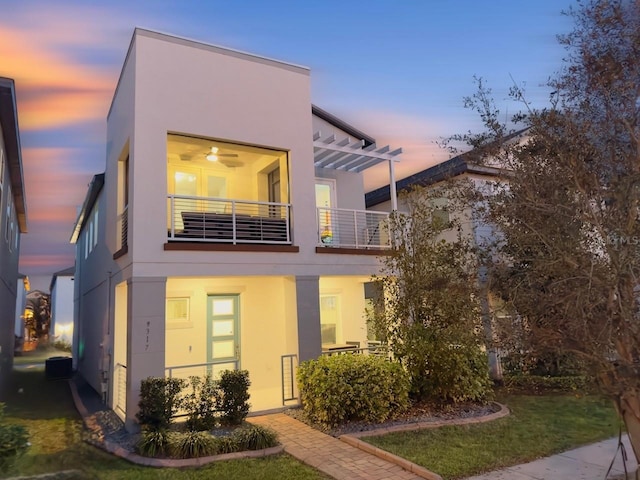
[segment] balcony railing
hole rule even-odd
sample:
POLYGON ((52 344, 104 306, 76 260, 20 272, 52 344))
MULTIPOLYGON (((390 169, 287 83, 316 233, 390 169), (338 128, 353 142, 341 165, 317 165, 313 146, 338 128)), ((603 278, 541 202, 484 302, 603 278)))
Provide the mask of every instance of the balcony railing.
POLYGON ((175 195, 168 195, 169 227, 168 238, 176 241, 219 242, 226 243, 291 244, 290 229, 291 205, 272 202, 257 202, 216 198, 175 195))
POLYGON ((390 249, 390 244, 388 232, 388 213, 362 210, 339 209, 319 207, 317 211, 318 244, 327 247, 337 247, 363 249, 390 249))

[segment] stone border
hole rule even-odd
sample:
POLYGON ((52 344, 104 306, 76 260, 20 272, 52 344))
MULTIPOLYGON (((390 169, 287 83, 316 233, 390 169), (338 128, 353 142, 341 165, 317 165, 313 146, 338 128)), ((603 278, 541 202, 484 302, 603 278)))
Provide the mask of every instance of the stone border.
MULTIPOLYGON (((197 458, 185 459, 156 458, 146 457, 130 452, 114 442, 107 440, 102 440, 89 443, 127 461, 139 465, 159 468, 164 467, 178 468, 189 467, 199 467, 213 462, 226 460, 250 458, 255 458, 278 454, 284 452, 284 446, 282 445, 260 450, 244 451, 197 458)), ((81 399, 74 381, 70 378, 68 382, 70 388, 73 400, 76 407, 81 416, 86 427, 102 437, 101 427, 94 422, 81 399)))
POLYGON ((479 424, 499 419, 510 415, 510 410, 504 405, 497 402, 490 402, 500 407, 499 411, 484 416, 445 420, 430 422, 419 422, 408 424, 397 425, 371 430, 342 435, 337 438, 350 445, 391 463, 395 464, 408 471, 428 480, 442 480, 441 476, 425 468, 398 456, 374 446, 361 440, 362 437, 385 435, 390 433, 439 428, 446 426, 479 424))

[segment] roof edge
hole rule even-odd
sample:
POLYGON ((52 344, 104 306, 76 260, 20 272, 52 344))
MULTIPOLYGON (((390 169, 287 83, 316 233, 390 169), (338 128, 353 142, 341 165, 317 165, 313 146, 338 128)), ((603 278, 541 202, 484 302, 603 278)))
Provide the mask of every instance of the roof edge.
POLYGON ((324 120, 354 137, 361 139, 365 141, 365 147, 376 143, 376 139, 368 135, 332 114, 313 104, 312 105, 312 113, 323 120, 324 120))
POLYGON ((0 102, 0 121, 4 138, 4 142, 12 194, 14 198, 14 203, 16 211, 19 229, 21 233, 27 233, 27 213, 26 198, 19 126, 15 86, 15 80, 4 77, 0 77, 0 97, 8 97, 8 101, 4 101, 0 102))
POLYGON ((90 184, 86 196, 81 209, 75 222, 73 232, 70 238, 70 243, 75 244, 77 241, 80 234, 86 223, 88 216, 96 202, 98 195, 103 188, 105 175, 104 173, 95 174, 90 184))

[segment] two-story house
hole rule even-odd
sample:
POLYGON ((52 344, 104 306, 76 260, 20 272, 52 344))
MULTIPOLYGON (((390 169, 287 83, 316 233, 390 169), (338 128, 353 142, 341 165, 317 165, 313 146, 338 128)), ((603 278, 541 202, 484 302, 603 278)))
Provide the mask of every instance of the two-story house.
POLYGON ((309 68, 146 30, 135 29, 107 118, 107 152, 105 173, 94 176, 71 239, 76 245, 74 349, 78 370, 124 420, 128 428, 134 428, 141 380, 149 376, 190 376, 237 368, 249 370, 252 412, 278 409, 297 398, 293 376, 296 362, 318 357, 325 350, 367 343, 365 285, 379 269, 377 256, 390 246, 384 227, 388 212, 366 212, 362 171, 381 162, 387 162, 393 180, 393 164, 401 150, 377 147, 374 139, 311 104, 309 68))
POLYGON ((1 396, 13 365, 15 316, 18 279, 18 264, 21 233, 26 233, 27 228, 25 192, 16 99, 15 84, 12 79, 0 77, 0 306, 0 376, 0 396, 1 396))

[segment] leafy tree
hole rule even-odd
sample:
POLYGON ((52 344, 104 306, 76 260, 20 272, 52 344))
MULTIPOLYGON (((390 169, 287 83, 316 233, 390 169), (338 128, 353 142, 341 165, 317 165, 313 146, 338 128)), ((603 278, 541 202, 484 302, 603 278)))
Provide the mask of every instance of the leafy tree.
POLYGON ((393 238, 393 246, 389 255, 384 257, 381 275, 375 278, 383 287, 384 295, 378 296, 371 320, 379 333, 385 335, 394 357, 402 363, 411 378, 411 393, 414 398, 454 402, 483 399, 488 393, 490 384, 486 357, 481 348, 483 338, 477 282, 477 263, 470 244, 463 213, 468 189, 467 185, 459 183, 445 188, 416 188, 404 196, 406 213, 394 213, 390 219, 390 233, 393 238))
MULTIPOLYGON (((605 393, 613 398, 626 425, 636 457, 640 458, 640 156, 640 3, 629 0, 589 0, 569 12, 575 22, 573 32, 558 39, 568 49, 564 67, 550 82, 553 91, 549 108, 529 111, 515 119, 528 128, 526 139, 520 142, 504 142, 511 132, 499 122, 499 115, 490 98, 490 93, 481 82, 477 94, 468 99, 468 104, 480 112, 488 128, 481 134, 459 136, 471 143, 478 157, 501 163, 511 173, 498 194, 489 199, 491 218, 505 234, 500 249, 503 261, 495 264, 494 285, 521 320, 521 330, 533 349, 548 349, 580 357, 605 393)), ((524 93, 515 87, 511 94, 524 101, 524 93)))

